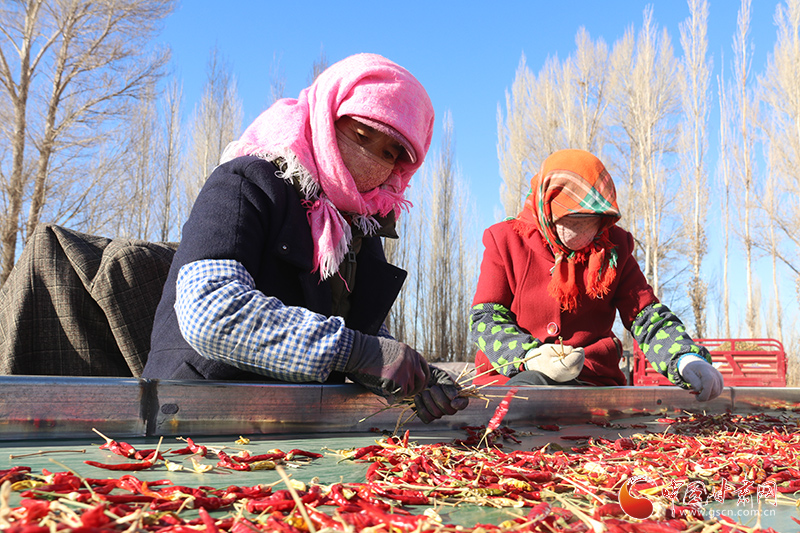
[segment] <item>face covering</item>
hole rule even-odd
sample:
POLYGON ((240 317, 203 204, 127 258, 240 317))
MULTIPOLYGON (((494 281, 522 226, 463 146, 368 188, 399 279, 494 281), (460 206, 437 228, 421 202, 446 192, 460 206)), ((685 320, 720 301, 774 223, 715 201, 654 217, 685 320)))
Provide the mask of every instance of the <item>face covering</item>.
POLYGON ((575 251, 581 250, 592 242, 597 234, 600 224, 600 219, 596 216, 566 216, 555 222, 556 232, 563 245, 569 249, 575 251))
POLYGON ((348 137, 337 129, 336 136, 340 154, 356 185, 358 192, 365 192, 373 189, 384 183, 389 177, 394 169, 394 164, 384 160, 374 154, 348 137))

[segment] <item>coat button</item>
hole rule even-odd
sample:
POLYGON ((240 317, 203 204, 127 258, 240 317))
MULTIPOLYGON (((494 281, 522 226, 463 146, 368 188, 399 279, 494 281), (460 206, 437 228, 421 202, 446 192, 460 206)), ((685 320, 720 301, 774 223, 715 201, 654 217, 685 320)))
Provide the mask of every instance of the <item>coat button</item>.
POLYGON ((279 246, 279 252, 281 255, 285 255, 289 253, 289 248, 288 244, 284 243, 280 243, 279 246))
POLYGON ((559 326, 554 322, 550 322, 547 326, 546 330, 548 334, 548 335, 553 336, 558 334, 559 330, 559 326))

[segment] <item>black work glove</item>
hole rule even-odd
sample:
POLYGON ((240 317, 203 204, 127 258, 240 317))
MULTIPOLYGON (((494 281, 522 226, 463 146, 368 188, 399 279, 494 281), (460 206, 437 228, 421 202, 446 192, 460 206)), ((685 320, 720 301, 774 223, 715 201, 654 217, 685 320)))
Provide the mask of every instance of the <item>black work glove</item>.
POLYGON ((414 396, 427 386, 430 375, 430 371, 427 362, 420 354, 404 343, 391 339, 366 335, 356 331, 350 356, 345 366, 345 372, 351 380, 362 385, 372 392, 385 398, 392 404, 396 399, 414 396))
POLYGON ((426 424, 445 415, 453 415, 458 411, 466 408, 469 402, 468 398, 458 396, 461 388, 446 371, 445 371, 430 364, 430 378, 426 388, 414 397, 415 409, 419 418, 426 424))

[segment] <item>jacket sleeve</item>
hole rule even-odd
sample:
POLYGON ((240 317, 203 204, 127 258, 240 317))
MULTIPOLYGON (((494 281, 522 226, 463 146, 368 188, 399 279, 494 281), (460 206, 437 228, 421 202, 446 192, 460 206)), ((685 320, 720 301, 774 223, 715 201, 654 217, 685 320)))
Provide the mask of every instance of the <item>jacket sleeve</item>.
POLYGON ((513 376, 520 372, 522 361, 528 351, 541 345, 540 341, 518 326, 513 313, 501 304, 493 303, 482 303, 473 306, 470 313, 469 330, 469 337, 471 342, 486 355, 494 370, 509 377, 513 376))
POLYGON ((513 313, 510 309, 514 299, 513 282, 513 271, 501 249, 506 248, 498 244, 491 227, 484 232, 483 241, 485 249, 481 265, 480 273, 469 321, 469 340, 486 355, 495 371, 510 377, 519 373, 520 362, 529 350, 539 346, 541 342, 519 326, 513 313))
POLYGON ((653 304, 658 303, 658 299, 643 273, 633 254, 634 242, 633 236, 628 232, 620 228, 616 228, 617 236, 615 240, 618 244, 618 270, 617 274, 619 282, 614 293, 614 306, 618 310, 621 321, 626 329, 631 330, 633 322, 643 309, 653 304))
POLYGON ((674 384, 686 389, 691 388, 678 372, 678 361, 684 354, 695 354, 704 358, 708 363, 712 362, 710 354, 706 348, 696 344, 686 332, 685 327, 678 317, 665 305, 661 303, 654 303, 644 308, 636 317, 631 331, 640 348, 648 359, 653 368, 666 377, 674 384))
POLYGON ((345 327, 341 317, 325 317, 302 307, 286 306, 276 298, 268 296, 255 289, 255 282, 243 266, 232 260, 202 260, 183 266, 179 274, 175 308, 181 333, 189 344, 203 356, 251 372, 290 382, 325 381, 333 370, 343 371, 352 347, 353 332, 345 327))

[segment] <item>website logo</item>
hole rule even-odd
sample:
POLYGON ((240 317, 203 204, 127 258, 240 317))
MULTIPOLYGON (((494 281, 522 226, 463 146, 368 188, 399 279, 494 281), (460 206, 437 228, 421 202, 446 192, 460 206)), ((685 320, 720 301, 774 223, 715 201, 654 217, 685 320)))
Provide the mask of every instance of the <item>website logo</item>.
POLYGON ((631 494, 631 490, 639 481, 654 484, 653 480, 645 476, 640 475, 629 478, 622 487, 619 494, 619 503, 623 511, 631 517, 644 520, 652 514, 653 510, 653 503, 645 497, 637 497, 631 494))

